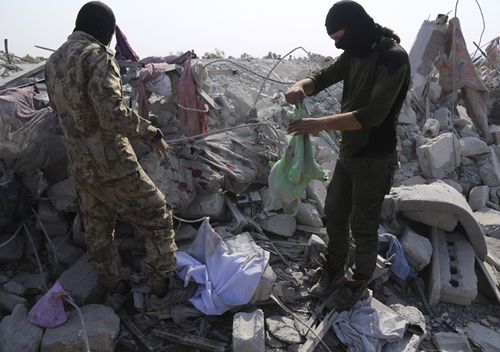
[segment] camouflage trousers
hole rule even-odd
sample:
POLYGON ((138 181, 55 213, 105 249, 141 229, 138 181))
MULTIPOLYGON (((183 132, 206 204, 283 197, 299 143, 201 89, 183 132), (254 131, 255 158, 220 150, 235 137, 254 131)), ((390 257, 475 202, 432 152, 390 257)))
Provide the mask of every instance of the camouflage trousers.
POLYGON ((370 279, 375 268, 378 251, 378 231, 382 203, 386 194, 390 191, 397 160, 397 153, 384 156, 372 157, 359 157, 347 158, 341 156, 337 162, 331 182, 328 188, 325 204, 325 211, 327 231, 329 236, 328 251, 328 264, 330 272, 334 273, 344 269, 349 252, 349 235, 351 231, 356 246, 354 276, 355 280, 366 280, 370 279))
POLYGON ((87 251, 98 275, 99 281, 108 287, 113 287, 121 279, 120 272, 120 259, 114 237, 117 216, 134 226, 135 230, 144 237, 146 253, 145 259, 146 269, 151 279, 159 281, 171 276, 175 268, 175 252, 176 248, 172 220, 172 210, 166 202, 164 197, 145 172, 141 169, 132 174, 115 180, 95 183, 88 183, 80 180, 76 182, 80 211, 86 237, 87 251))

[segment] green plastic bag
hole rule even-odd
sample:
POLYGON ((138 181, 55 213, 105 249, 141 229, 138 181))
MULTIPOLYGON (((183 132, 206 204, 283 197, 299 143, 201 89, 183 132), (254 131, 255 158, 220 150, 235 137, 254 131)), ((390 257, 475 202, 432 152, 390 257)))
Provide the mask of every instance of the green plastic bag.
MULTIPOLYGON (((299 200, 310 181, 314 179, 323 181, 327 180, 327 175, 319 166, 315 161, 311 142, 308 135, 294 135, 290 139, 284 156, 277 162, 273 165, 268 179, 268 183, 271 193, 268 203, 265 206, 265 210, 274 210, 282 208, 285 214, 296 216, 299 204, 299 200)), ((293 113, 289 114, 289 119, 301 119, 303 115, 303 111, 299 106, 293 113)))

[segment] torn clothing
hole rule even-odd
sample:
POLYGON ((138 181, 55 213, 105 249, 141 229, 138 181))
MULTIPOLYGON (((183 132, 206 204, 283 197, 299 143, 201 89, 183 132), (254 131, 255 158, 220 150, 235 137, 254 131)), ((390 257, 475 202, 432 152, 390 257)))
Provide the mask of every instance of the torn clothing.
POLYGON ((120 280, 120 259, 114 239, 115 224, 118 214, 124 220, 134 226, 137 232, 144 236, 146 253, 145 259, 146 270, 153 281, 160 281, 171 276, 175 269, 175 252, 177 248, 174 239, 174 232, 172 228, 172 212, 170 207, 166 204, 164 196, 156 187, 142 169, 122 178, 107 182, 95 183, 80 182, 76 184, 81 214, 86 240, 88 253, 96 270, 100 281, 110 288, 120 280))
POLYGON ((359 58, 353 56, 347 52, 343 53, 330 65, 309 77, 314 81, 314 88, 313 95, 338 82, 343 81, 343 91, 341 109, 341 113, 353 112, 355 116, 362 126, 362 129, 351 131, 342 131, 341 154, 350 157, 356 156, 385 155, 392 153, 397 145, 395 125, 406 96, 411 79, 408 55, 401 46, 391 39, 383 37, 374 50, 366 56, 359 58))
POLYGON ((47 59, 45 75, 50 102, 57 112, 67 145, 69 172, 77 180, 102 182, 121 178, 139 170, 140 166, 128 138, 142 138, 148 141, 152 140, 157 130, 151 123, 123 104, 122 87, 118 66, 111 52, 96 39, 87 33, 76 31, 68 37, 67 41, 47 59))

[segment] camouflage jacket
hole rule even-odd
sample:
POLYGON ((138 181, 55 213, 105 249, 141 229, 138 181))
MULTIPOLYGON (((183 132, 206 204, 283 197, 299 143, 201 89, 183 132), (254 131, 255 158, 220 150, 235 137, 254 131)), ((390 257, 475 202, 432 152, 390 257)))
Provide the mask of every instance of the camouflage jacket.
POLYGON ((118 66, 110 50, 91 35, 77 30, 68 37, 67 41, 55 52, 51 55, 46 64, 45 73, 47 87, 51 104, 57 112, 66 142, 68 157, 69 171, 76 181, 83 180, 90 182, 107 181, 123 177, 139 170, 140 166, 128 138, 142 138, 146 141, 152 140, 157 130, 149 121, 140 117, 136 112, 125 106, 122 100, 122 85, 118 66))

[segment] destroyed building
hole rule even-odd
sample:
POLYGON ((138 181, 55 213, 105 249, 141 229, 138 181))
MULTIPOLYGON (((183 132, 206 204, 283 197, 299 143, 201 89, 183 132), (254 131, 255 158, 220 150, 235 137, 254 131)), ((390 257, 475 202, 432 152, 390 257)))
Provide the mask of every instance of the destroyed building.
MULTIPOLYGON (((74 188, 68 175, 65 147, 57 116, 50 106, 43 75, 44 60, 17 57, 4 50, 0 58, 0 351, 260 351, 363 351, 369 347, 376 351, 500 351, 500 38, 494 39, 471 54, 465 44, 458 19, 439 15, 436 20, 425 20, 409 53, 413 82, 397 124, 399 163, 391 193, 385 198, 379 232, 379 256, 367 306, 354 306, 350 312, 329 311, 324 304, 310 296, 308 290, 317 280, 328 238, 323 223, 326 189, 338 156, 338 134, 331 132, 310 136, 313 159, 324 173, 305 182, 303 188, 278 196, 272 188, 270 171, 283 156, 290 138, 285 131, 292 110, 283 97, 287 87, 333 59, 309 53, 302 57, 294 57, 301 47, 280 58, 198 58, 193 50, 176 56, 138 58, 120 30, 116 51, 128 104, 162 130, 172 150, 168 163, 162 162, 146 143, 132 141, 142 166, 174 208, 178 255, 175 303, 152 297, 143 272, 144 240, 126 223, 118 221, 115 237, 132 286, 130 299, 119 310, 103 304, 95 271, 89 261, 74 188)), ((340 112, 342 85, 336 85, 304 101, 304 112, 313 118, 340 112)))

